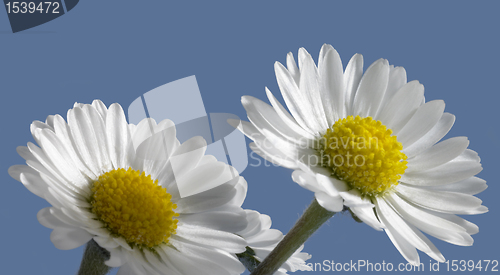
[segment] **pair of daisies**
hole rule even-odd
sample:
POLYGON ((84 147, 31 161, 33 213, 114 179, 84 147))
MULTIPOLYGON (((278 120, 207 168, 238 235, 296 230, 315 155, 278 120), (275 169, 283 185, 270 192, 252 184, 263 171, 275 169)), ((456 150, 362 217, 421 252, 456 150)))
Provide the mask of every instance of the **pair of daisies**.
MULTIPOLYGON (((474 176, 482 170, 477 153, 468 149, 467 137, 458 137, 439 142, 453 126, 455 116, 444 112, 444 101, 425 102, 423 86, 416 81, 407 82, 405 69, 391 66, 383 58, 375 62, 363 73, 363 60, 360 54, 353 56, 344 70, 338 53, 329 45, 323 45, 317 65, 304 49, 299 50, 298 67, 291 53, 287 57, 287 67, 275 63, 276 76, 287 109, 266 89, 270 105, 250 96, 243 97, 242 102, 250 121, 229 121, 252 140, 251 149, 268 161, 294 170, 291 178, 303 187, 313 192, 318 203, 328 211, 338 212, 347 207, 353 215, 376 230, 384 230, 401 254, 412 264, 419 264, 417 248, 438 261, 444 261, 444 257, 422 232, 456 245, 473 245, 471 235, 479 232, 477 227, 456 214, 478 214, 488 211, 474 195, 486 189, 485 181, 474 176)), ((111 254, 105 265, 120 268, 117 274, 241 274, 246 269, 237 257, 249 255, 257 260, 263 260, 284 236, 281 232, 270 228, 272 222, 268 216, 241 207, 246 195, 247 183, 233 168, 205 154, 206 143, 201 137, 195 137, 181 144, 177 141, 174 124, 167 119, 157 124, 153 119, 145 119, 137 125, 127 123, 121 105, 113 104, 108 108, 99 100, 90 104, 77 104, 67 113, 67 122, 59 115, 49 116, 45 123, 38 121, 32 123, 31 132, 39 147, 32 143, 17 149, 28 165, 14 165, 8 170, 11 176, 25 185, 33 193, 47 200, 53 206, 41 210, 37 217, 41 224, 52 229, 51 240, 58 249, 74 249, 92 240, 111 254), (179 189, 190 191, 181 196, 179 189)), ((276 273, 308 269, 304 261, 311 257, 301 247, 276 273)))

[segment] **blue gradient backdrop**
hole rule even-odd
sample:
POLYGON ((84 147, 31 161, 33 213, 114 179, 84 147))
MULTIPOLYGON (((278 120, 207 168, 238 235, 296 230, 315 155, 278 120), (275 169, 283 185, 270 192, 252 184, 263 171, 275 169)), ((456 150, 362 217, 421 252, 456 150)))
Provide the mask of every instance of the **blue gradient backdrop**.
MULTIPOLYGON (((365 68, 378 58, 387 58, 391 64, 406 67, 409 80, 418 80, 426 86, 426 100, 445 99, 447 111, 456 115, 457 121, 447 137, 468 136, 471 141, 470 148, 480 153, 484 169, 478 176, 488 181, 489 188, 479 196, 490 209, 489 213, 467 218, 481 227, 472 247, 459 247, 432 239, 448 260, 500 260, 498 225, 499 212, 498 157, 500 153, 500 135, 498 117, 499 38, 498 34, 500 5, 493 1, 376 1, 237 1, 206 1, 183 3, 176 1, 82 1, 70 13, 38 27, 15 34, 11 33, 6 12, 0 9, 0 88, 2 99, 1 173, 0 228, 0 274, 76 274, 83 248, 66 251, 57 250, 49 240, 50 230, 38 224, 35 214, 49 203, 34 195, 7 174, 8 166, 24 163, 14 149, 32 140, 28 127, 33 120, 45 120, 47 115, 58 113, 64 116, 75 101, 89 103, 98 97, 108 105, 116 101, 125 107, 142 94, 163 84, 191 75, 196 75, 207 113, 228 112, 245 119, 245 112, 239 101, 242 95, 250 95, 266 100, 264 87, 268 86, 275 94, 279 94, 273 68, 274 61, 285 62, 286 53, 305 46, 316 60, 322 43, 332 44, 339 52, 345 65, 353 54, 362 53, 365 59, 365 68)), ((405 261, 384 233, 356 223, 347 215, 338 215, 321 228, 307 243, 305 250, 313 255, 312 263, 330 259, 340 263, 363 260, 373 263, 391 262, 396 265, 405 261)), ((282 167, 247 167, 243 174, 249 183, 248 195, 244 206, 270 215, 276 228, 286 233, 314 196, 291 181, 291 171, 282 167)), ((430 258, 421 252, 421 259, 428 273, 430 258)), ((331 271, 308 273, 323 274, 331 271)), ((447 265, 441 264, 441 272, 447 265)))

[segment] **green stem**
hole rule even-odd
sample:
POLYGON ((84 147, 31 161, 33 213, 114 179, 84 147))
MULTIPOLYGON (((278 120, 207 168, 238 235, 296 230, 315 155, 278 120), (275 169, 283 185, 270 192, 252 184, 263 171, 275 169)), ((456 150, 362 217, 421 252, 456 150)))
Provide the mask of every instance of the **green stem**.
POLYGON ((310 205, 293 227, 284 238, 251 274, 252 275, 270 275, 274 273, 313 233, 325 222, 336 213, 328 211, 318 204, 315 198, 310 205))
POLYGON ((105 249, 101 247, 92 239, 87 243, 82 260, 79 271, 78 270, 78 275, 104 275, 108 273, 112 268, 108 266, 104 262, 110 259, 110 253, 105 249))

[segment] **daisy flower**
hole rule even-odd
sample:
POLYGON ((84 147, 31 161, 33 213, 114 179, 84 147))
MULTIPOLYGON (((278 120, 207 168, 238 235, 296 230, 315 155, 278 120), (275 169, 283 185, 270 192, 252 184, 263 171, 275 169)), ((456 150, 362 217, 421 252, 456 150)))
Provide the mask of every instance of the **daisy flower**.
POLYGON ((240 207, 246 195, 247 184, 234 168, 216 160, 212 155, 205 155, 206 143, 202 137, 195 137, 181 144, 176 137, 176 131, 172 121, 164 120, 157 124, 152 118, 144 119, 138 125, 128 124, 120 104, 113 104, 108 108, 100 101, 96 100, 91 104, 77 104, 67 113, 67 122, 59 115, 49 116, 45 123, 36 121, 31 124, 31 133, 38 146, 30 142, 26 147, 18 147, 18 152, 26 161, 26 165, 11 166, 8 174, 22 183, 33 193, 49 202, 52 206, 40 210, 37 216, 40 223, 53 230, 49 238, 58 249, 73 249, 89 242, 95 242, 104 254, 108 256, 105 264, 110 267, 120 267, 118 275, 165 274, 241 274, 245 269, 235 255, 245 251, 247 242, 235 233, 248 227, 245 211, 240 207))
MULTIPOLYGON (((253 262, 253 266, 247 269, 251 271, 261 262, 265 259, 284 237, 281 231, 275 229, 271 229, 272 220, 269 216, 253 210, 245 210, 248 224, 246 228, 236 233, 243 237, 247 242, 248 247, 245 256, 249 256, 253 262)), ((293 253, 291 257, 287 259, 273 275, 284 275, 288 274, 287 271, 293 272, 298 271, 312 271, 312 268, 306 265, 305 261, 311 258, 311 255, 302 251, 304 246, 302 245, 293 253)))
POLYGON ((377 230, 384 230, 405 259, 415 265, 419 264, 418 248, 437 261, 444 262, 444 257, 422 232, 452 244, 470 246, 473 242, 471 235, 478 232, 478 227, 457 215, 486 213, 487 209, 475 195, 487 188, 484 180, 474 176, 482 170, 478 154, 467 148, 469 143, 467 137, 455 137, 439 142, 448 132, 456 119, 452 114, 444 112, 445 105, 442 100, 425 102, 423 85, 416 81, 407 82, 405 68, 391 66, 386 59, 378 59, 363 73, 363 57, 359 54, 354 55, 344 70, 338 53, 331 45, 324 45, 320 52, 317 66, 308 52, 301 47, 298 56, 298 67, 291 52, 287 56, 287 67, 277 62, 275 69, 278 84, 287 107, 288 112, 266 87, 266 92, 271 105, 250 96, 243 96, 242 102, 250 122, 231 121, 254 142, 249 145, 261 157, 278 165, 296 170, 292 173, 293 180, 303 187, 313 192, 318 203, 328 211, 338 212, 347 206, 353 215, 377 230))

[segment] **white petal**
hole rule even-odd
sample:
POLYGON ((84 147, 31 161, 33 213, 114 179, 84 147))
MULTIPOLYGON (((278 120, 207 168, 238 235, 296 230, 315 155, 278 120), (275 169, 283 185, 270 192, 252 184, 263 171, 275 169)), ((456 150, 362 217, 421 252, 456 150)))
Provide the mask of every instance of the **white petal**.
POLYGON ((232 199, 228 202, 228 205, 231 205, 241 207, 246 197, 248 188, 248 184, 244 178, 240 176, 237 181, 237 183, 234 187, 236 191, 236 193, 232 199))
POLYGON ((340 196, 344 199, 344 204, 348 207, 364 207, 373 208, 374 206, 369 199, 365 198, 362 198, 361 193, 356 189, 352 189, 346 192, 339 192, 340 196))
POLYGON ((209 190, 218 186, 226 182, 231 179, 230 171, 230 167, 226 164, 222 162, 217 162, 213 163, 209 163, 196 168, 192 170, 188 173, 186 173, 179 177, 176 177, 177 184, 181 197, 186 197, 200 193, 209 190), (223 176, 223 173, 228 174, 228 177, 223 176))
POLYGON ((110 158, 115 169, 120 168, 128 168, 129 159, 133 159, 134 155, 134 152, 130 134, 128 130, 128 125, 122 108, 119 104, 115 103, 109 107, 106 119, 106 133, 110 158))
POLYGON ((355 54, 350 60, 346 67, 344 75, 345 93, 345 98, 344 96, 346 115, 353 115, 353 104, 356 92, 363 74, 363 56, 360 54, 355 54))
POLYGON ((118 238, 113 238, 113 240, 117 243, 123 248, 129 251, 132 251, 133 250, 127 242, 123 237, 116 237, 118 238))
POLYGON ((316 179, 319 184, 322 188, 323 192, 327 193, 328 195, 333 197, 339 195, 339 192, 343 192, 348 190, 348 187, 346 183, 342 181, 336 179, 330 176, 328 176, 321 174, 316 174, 316 179))
POLYGON ((142 267, 148 272, 140 274, 154 274, 163 275, 178 274, 177 271, 173 271, 172 266, 164 261, 162 261, 161 256, 158 258, 159 254, 164 250, 156 248, 154 255, 151 251, 146 250, 141 252, 142 255, 141 260, 143 260, 142 267))
POLYGON ((97 176, 86 164, 77 147, 72 136, 71 130, 69 126, 59 114, 54 117, 54 129, 56 134, 59 139, 64 145, 67 151, 77 168, 79 170, 88 177, 92 179, 98 178, 97 176))
POLYGON ((418 249, 424 252, 437 261, 444 262, 444 258, 437 248, 433 245, 431 241, 426 237, 417 229, 413 226, 406 223, 387 203, 384 199, 377 199, 377 210, 380 215, 382 219, 387 219, 383 223, 389 228, 393 228, 399 232, 403 238, 404 238, 412 245, 418 249))
POLYGON ((297 122, 301 127, 308 130, 313 133, 317 133, 318 131, 319 125, 316 118, 312 117, 312 109, 314 108, 306 97, 305 93, 300 91, 299 88, 288 71, 284 68, 282 64, 276 61, 275 66, 275 72, 279 87, 286 104, 290 112, 297 122))
POLYGON ((447 242, 457 245, 472 245, 472 238, 464 231, 466 230, 457 224, 426 211, 418 207, 413 206, 397 196, 388 196, 387 200, 404 219, 423 231, 432 236, 447 242))
POLYGON ((328 127, 332 126, 338 119, 345 117, 344 83, 342 62, 338 53, 331 45, 324 44, 320 53, 320 58, 318 62, 318 66, 320 89, 320 95, 318 95, 322 102, 325 115, 326 115, 328 127))
POLYGON ((108 112, 107 108, 104 103, 100 100, 94 100, 92 103, 92 105, 98 112, 102 118, 103 122, 104 121, 106 120, 107 110, 108 112))
POLYGON ((74 141, 76 150, 77 150, 83 161, 92 171, 96 175, 102 174, 101 165, 101 153, 99 152, 98 142, 93 129, 92 123, 89 118, 80 107, 76 107, 68 111, 67 116, 72 138, 74 141))
POLYGON ((443 185, 431 186, 421 187, 429 190, 442 191, 454 192, 466 194, 473 195, 480 193, 488 187, 485 180, 481 179, 477 177, 470 177, 470 178, 457 182, 443 185))
POLYGON ((308 143, 308 139, 307 139, 296 132, 285 123, 283 121, 272 107, 258 99, 250 96, 242 96, 242 102, 243 106, 247 112, 247 116, 252 123, 260 132, 264 133, 263 129, 269 131, 279 137, 294 143, 297 144, 302 144, 304 145, 308 143))
POLYGON ((240 253, 245 251, 246 241, 242 238, 234 234, 230 233, 191 225, 184 224, 176 229, 177 233, 171 237, 179 241, 186 240, 192 242, 197 243, 204 246, 214 247, 225 250, 225 251, 235 253, 240 253))
POLYGON ((479 163, 481 160, 479 157, 478 153, 470 149, 466 149, 464 152, 450 162, 475 162, 479 163))
POLYGON ((50 211, 51 207, 47 207, 40 210, 37 214, 37 218, 40 223, 41 224, 46 227, 49 228, 53 229, 57 228, 62 227, 70 229, 75 227, 65 223, 53 215, 50 211))
POLYGON ((65 199, 67 195, 67 197, 80 200, 84 200, 85 196, 81 196, 81 194, 79 190, 70 184, 64 183, 45 174, 40 174, 40 177, 48 186, 59 194, 64 195, 65 199))
POLYGON ((98 153, 99 166, 103 172, 112 169, 112 165, 108 153, 109 152, 106 140, 106 130, 104 121, 102 117, 97 110, 89 105, 85 105, 83 108, 92 126, 93 133, 95 134, 96 140, 97 142, 93 145, 98 153))
MULTIPOLYGON (((306 52, 304 48, 301 48, 298 53, 305 52, 302 65, 300 68, 301 71, 299 88, 302 95, 306 102, 304 102, 304 111, 312 115, 311 119, 308 121, 313 123, 310 127, 316 131, 314 132, 322 133, 330 126, 326 118, 322 101, 323 99, 320 91, 319 76, 316 66, 310 54, 306 52)), ((329 106, 330 109, 333 106, 329 106)))
POLYGON ((259 219, 260 217, 261 227, 263 229, 270 229, 272 224, 272 220, 271 219, 268 215, 258 213, 260 214, 259 219))
POLYGON ((58 227, 51 232, 50 238, 55 247, 62 250, 68 250, 76 248, 88 242, 92 237, 86 230, 78 228, 68 228, 58 227))
POLYGON ((296 132, 301 136, 302 136, 307 139, 314 139, 314 136, 308 128, 303 128, 297 124, 297 121, 288 112, 274 96, 269 90, 266 86, 265 91, 266 89, 266 94, 271 104, 276 112, 279 116, 292 130, 296 132))
POLYGON ((248 242, 248 246, 263 247, 274 245, 277 245, 278 241, 279 243, 283 237, 283 235, 280 230, 272 229, 266 229, 268 230, 263 230, 257 234, 253 236, 245 238, 248 242))
POLYGON ((362 117, 375 116, 379 108, 387 87, 390 68, 387 60, 383 59, 379 59, 372 64, 367 70, 360 81, 359 86, 354 98, 353 111, 354 116, 358 115, 362 117))
POLYGON ((48 116, 47 117, 45 123, 46 125, 54 131, 54 119, 55 115, 50 115, 48 116))
POLYGON ((115 242, 113 238, 101 236, 96 236, 92 238, 96 241, 99 246, 106 249, 111 249, 119 247, 119 243, 115 242))
MULTIPOLYGON (((245 200, 246 196, 247 196, 248 184, 244 177, 239 176, 236 180, 237 182, 234 188, 236 190, 236 194, 233 197, 227 204, 227 206, 236 206, 241 207, 241 206, 245 200)), ((221 209, 217 208, 213 210, 215 211, 224 210, 226 206, 223 206, 224 209, 221 209)))
POLYGON ((51 191, 52 188, 47 188, 47 192, 45 193, 43 198, 51 205, 54 207, 63 207, 63 204, 55 197, 51 191))
MULTIPOLYGON (((467 233, 471 235, 476 234, 480 231, 479 230, 478 226, 460 217, 453 214, 440 213, 436 212, 432 212, 432 214, 438 216, 451 222, 457 224, 466 230, 467 233)), ((430 212, 430 210, 424 209, 422 210, 430 212)))
POLYGON ((323 187, 319 186, 319 185, 315 177, 312 175, 303 171, 299 170, 295 170, 292 174, 292 177, 293 181, 297 183, 302 187, 313 192, 321 192, 323 187))
POLYGON ((30 130, 33 137, 37 144, 38 143, 39 145, 39 133, 42 132, 40 131, 45 129, 53 131, 54 129, 45 123, 44 123, 40 121, 33 121, 31 125, 30 126, 30 130))
POLYGON ((247 224, 246 228, 236 233, 237 234, 245 238, 249 236, 252 236, 258 233, 262 228, 261 223, 262 225, 261 218, 261 214, 257 211, 245 209, 247 224))
POLYGON ((375 118, 376 120, 380 120, 383 124, 396 133, 400 131, 415 113, 421 102, 424 92, 424 87, 417 81, 412 81, 401 87, 387 104, 380 111, 375 118))
POLYGON ((380 222, 375 214, 374 209, 369 207, 363 207, 350 207, 350 210, 360 219, 365 223, 371 227, 378 231, 381 231, 384 227, 384 225, 380 223, 380 222))
POLYGON ((45 154, 57 168, 59 172, 63 175, 65 179, 69 179, 66 183, 74 185, 74 189, 81 190, 85 190, 85 188, 80 188, 84 185, 87 185, 87 181, 81 173, 76 167, 69 154, 65 149, 64 145, 61 142, 53 132, 48 130, 43 130, 40 134, 40 144, 45 154))
POLYGON ((21 178, 20 178, 22 173, 28 173, 36 175, 39 173, 32 168, 28 166, 24 165, 12 165, 14 166, 10 166, 8 170, 8 174, 13 178, 18 181, 21 182, 21 178))
POLYGON ((47 184, 40 178, 39 173, 32 168, 28 166, 24 165, 16 165, 9 167, 8 172, 10 176, 19 181, 22 182, 25 187, 31 192, 39 197, 43 198, 45 193, 49 191, 47 189, 47 184))
POLYGON ((209 261, 212 265, 216 265, 225 272, 231 274, 240 274, 245 271, 244 267, 234 255, 220 251, 215 251, 212 249, 208 249, 195 244, 188 243, 184 243, 176 242, 174 246, 184 254, 192 255, 209 261))
POLYGON ((467 147, 469 143, 467 137, 454 137, 439 143, 426 150, 415 157, 411 159, 408 159, 408 167, 405 172, 407 173, 412 171, 425 170, 436 167, 445 163, 455 158, 461 154, 467 147))
POLYGON ((226 206, 224 209, 206 212, 195 214, 185 214, 180 216, 179 219, 182 223, 200 226, 216 230, 220 230, 230 232, 237 232, 245 229, 247 225, 246 214, 241 207, 235 206, 226 206))
POLYGON ((177 205, 177 211, 184 214, 191 213, 197 213, 207 211, 228 204, 238 193, 234 186, 234 185, 240 179, 236 178, 228 183, 223 184, 219 186, 198 194, 183 198, 182 198, 175 202, 177 205))
POLYGON ((340 212, 343 208, 343 202, 342 198, 338 195, 333 197, 325 193, 321 192, 315 192, 315 197, 319 204, 324 208, 329 211, 334 212, 340 212))
POLYGON ((298 86, 300 82, 300 72, 295 61, 292 53, 290 51, 287 55, 286 60, 287 68, 297 85, 298 86))
POLYGON ((387 104, 401 87, 403 87, 403 85, 407 83, 407 78, 405 69, 402 67, 394 67, 392 64, 390 67, 389 79, 387 89, 381 104, 381 108, 384 108, 387 104))
POLYGON ((385 228, 384 230, 394 245, 404 258, 410 263, 415 266, 418 266, 420 263, 420 261, 418 253, 414 246, 410 244, 407 240, 403 238, 401 234, 396 231, 398 230, 385 228))
MULTIPOLYGON (((152 136, 156 131, 157 124, 155 120, 151 118, 146 118, 142 120, 141 120, 136 126, 133 133, 131 131, 131 137, 134 148, 137 152, 138 147, 142 145, 142 143, 152 136)), ((139 157, 139 155, 136 156, 139 157)))
POLYGON ((409 159, 417 155, 421 152, 429 148, 440 140, 446 135, 453 125, 455 120, 455 116, 449 113, 444 113, 435 126, 428 132, 422 137, 411 145, 403 148, 403 152, 409 159))
MULTIPOLYGON (((137 147, 136 154, 136 162, 138 162, 141 170, 155 178, 159 179, 165 168, 166 162, 169 157, 173 153, 176 148, 176 139, 175 135, 176 131, 171 120, 170 123, 166 123, 165 129, 161 129, 159 125, 154 129, 155 133, 145 140, 137 147), (172 127, 167 126, 168 124, 172 127)), ((138 167, 134 169, 139 169, 138 167)))
POLYGON ((85 191, 77 186, 79 185, 83 188, 83 184, 80 182, 70 182, 71 179, 67 179, 61 175, 61 170, 57 169, 42 149, 31 143, 28 143, 28 147, 33 155, 37 158, 37 162, 27 161, 28 165, 32 166, 35 170, 41 166, 48 171, 46 174, 44 173, 40 175, 43 176, 51 177, 55 180, 51 182, 44 181, 49 185, 53 183, 58 184, 53 188, 58 188, 67 192, 74 195, 75 195, 85 191))
POLYGON ((478 209, 481 205, 482 201, 480 199, 473 196, 459 193, 438 191, 431 191, 419 188, 410 187, 403 184, 397 186, 396 191, 405 199, 418 205, 435 211, 453 214, 477 214, 484 213, 483 209, 478 209))
POLYGON ((167 248, 163 250, 164 254, 160 252, 160 256, 161 256, 167 260, 171 263, 171 267, 179 271, 180 274, 197 274, 218 275, 218 274, 225 275, 230 274, 225 270, 216 265, 212 262, 207 259, 191 254, 184 253, 171 248, 167 248))
POLYGON ((398 132, 394 132, 397 136, 398 141, 402 143, 404 149, 405 148, 410 146, 414 143, 421 138, 433 128, 438 122, 442 116, 445 106, 444 102, 441 100, 435 100, 427 103, 419 107, 415 113, 404 127, 398 132))
POLYGON ((50 213, 55 217, 60 220, 66 224, 70 225, 75 228, 78 227, 85 226, 85 224, 81 222, 78 218, 73 215, 68 215, 62 211, 63 208, 59 209, 55 207, 51 207, 50 209, 50 213))
POLYGON ((110 248, 106 249, 110 252, 110 257, 106 262, 105 260, 105 264, 111 267, 119 267, 126 263, 127 261, 127 257, 125 253, 120 249, 108 249, 110 248))
POLYGON ((207 144, 204 138, 200 136, 196 136, 184 142, 172 155, 170 159, 175 173, 175 177, 179 177, 188 172, 198 165, 199 162, 204 155, 207 147, 207 144))
MULTIPOLYGON (((130 257, 131 259, 127 264, 133 272, 132 273, 132 274, 137 275, 141 275, 145 274, 152 275, 158 275, 159 273, 154 270, 150 270, 153 268, 151 267, 148 268, 150 269, 146 269, 148 261, 144 258, 143 254, 139 254, 142 252, 135 250, 132 257, 130 257)), ((174 273, 175 275, 179 275, 181 273, 174 273)))
POLYGON ((467 179, 479 173, 482 169, 481 164, 475 161, 452 161, 430 170, 408 172, 402 176, 400 181, 408 184, 420 186, 430 186, 447 184, 467 179))

